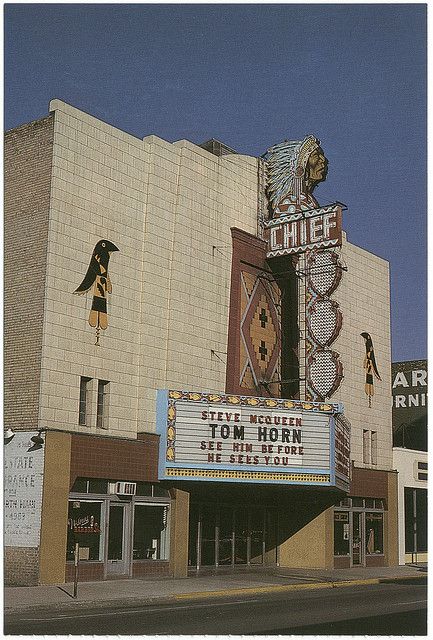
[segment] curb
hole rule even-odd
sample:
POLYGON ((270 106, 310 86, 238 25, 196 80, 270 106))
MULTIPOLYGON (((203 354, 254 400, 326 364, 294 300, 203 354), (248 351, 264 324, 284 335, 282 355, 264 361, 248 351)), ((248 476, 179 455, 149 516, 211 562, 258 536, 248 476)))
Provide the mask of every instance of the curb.
POLYGON ((102 599, 82 601, 78 600, 52 603, 42 603, 34 604, 26 603, 16 606, 9 606, 4 603, 4 614, 6 615, 37 607, 43 609, 85 609, 89 607, 99 606, 104 607, 124 606, 126 602, 132 607, 134 606, 180 602, 191 600, 197 600, 216 599, 238 595, 245 596, 258 594, 283 593, 307 590, 316 590, 338 588, 415 580, 427 580, 427 574, 419 576, 384 577, 364 579, 303 583, 284 585, 274 585, 259 587, 251 587, 195 592, 142 597, 135 596, 129 599, 121 598, 103 600, 102 599))
POLYGON ((200 592, 194 592, 174 595, 175 600, 201 599, 212 598, 219 598, 231 595, 252 595, 258 593, 271 593, 286 592, 302 590, 312 590, 332 588, 338 588, 396 582, 417 579, 421 580, 426 579, 426 575, 421 576, 417 575, 415 576, 393 577, 385 577, 365 579, 347 580, 310 583, 304 583, 285 585, 262 587, 252 587, 212 591, 200 592))
POLYGON ((356 585, 378 584, 381 579, 375 578, 373 579, 354 580, 334 582, 300 583, 296 584, 262 587, 253 587, 201 592, 193 592, 186 594, 178 594, 173 597, 177 600, 199 599, 212 598, 219 598, 231 595, 252 595, 258 593, 273 593, 306 590, 312 590, 351 586, 356 585))

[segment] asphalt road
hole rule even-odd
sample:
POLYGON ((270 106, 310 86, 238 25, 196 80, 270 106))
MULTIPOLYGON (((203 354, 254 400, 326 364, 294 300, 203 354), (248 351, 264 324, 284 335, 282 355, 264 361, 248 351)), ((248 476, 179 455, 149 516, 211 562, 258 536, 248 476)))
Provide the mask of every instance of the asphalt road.
POLYGON ((243 635, 427 635, 427 593, 426 584, 414 583, 395 583, 281 593, 219 598, 181 599, 175 602, 137 606, 127 605, 105 608, 100 605, 76 609, 38 609, 12 612, 5 617, 5 634, 14 635, 243 635))

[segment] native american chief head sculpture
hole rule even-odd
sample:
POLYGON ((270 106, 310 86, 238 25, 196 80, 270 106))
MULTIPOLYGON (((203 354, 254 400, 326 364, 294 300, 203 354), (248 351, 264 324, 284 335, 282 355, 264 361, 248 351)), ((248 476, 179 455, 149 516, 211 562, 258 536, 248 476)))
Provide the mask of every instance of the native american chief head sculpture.
POLYGON ((320 140, 309 134, 303 141, 285 141, 270 148, 264 156, 267 169, 267 193, 274 218, 284 214, 292 214, 299 211, 319 207, 318 203, 312 194, 317 184, 327 179, 328 162, 320 145, 320 140))

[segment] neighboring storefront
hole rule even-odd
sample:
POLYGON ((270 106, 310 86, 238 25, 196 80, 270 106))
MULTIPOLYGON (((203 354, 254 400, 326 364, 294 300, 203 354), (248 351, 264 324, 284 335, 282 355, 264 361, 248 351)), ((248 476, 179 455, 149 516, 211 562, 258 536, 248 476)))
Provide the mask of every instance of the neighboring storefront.
POLYGON ((393 423, 393 463, 398 472, 399 546, 399 564, 423 562, 427 562, 427 542, 428 500, 427 496, 428 474, 428 462, 427 447, 428 443, 427 422, 427 360, 413 360, 392 363, 393 423))
POLYGON ((392 415, 393 425, 393 446, 418 451, 427 451, 427 409, 428 405, 427 390, 427 360, 416 360, 412 361, 392 362, 392 383, 393 405, 392 415))
POLYGON ((428 457, 427 452, 395 447, 393 451, 395 467, 398 471, 399 535, 399 564, 427 562, 428 540, 428 500, 427 496, 428 478, 428 457))

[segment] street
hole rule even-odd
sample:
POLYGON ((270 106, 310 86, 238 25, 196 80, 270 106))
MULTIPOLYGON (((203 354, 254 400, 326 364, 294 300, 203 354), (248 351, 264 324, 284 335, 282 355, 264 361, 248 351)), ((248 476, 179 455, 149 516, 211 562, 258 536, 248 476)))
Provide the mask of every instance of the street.
POLYGON ((177 602, 151 604, 140 606, 124 603, 108 608, 100 605, 74 608, 45 608, 17 610, 5 616, 5 635, 192 635, 332 635, 427 635, 427 591, 426 582, 410 581, 346 587, 247 595, 234 595, 216 599, 209 596, 194 599, 180 597, 177 602))

